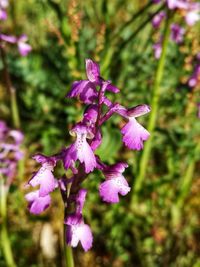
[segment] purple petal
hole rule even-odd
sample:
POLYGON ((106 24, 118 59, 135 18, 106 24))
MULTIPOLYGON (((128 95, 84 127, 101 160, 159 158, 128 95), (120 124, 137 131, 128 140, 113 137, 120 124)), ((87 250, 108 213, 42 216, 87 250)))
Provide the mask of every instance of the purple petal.
POLYGON ((196 77, 193 77, 189 79, 188 84, 190 87, 195 87, 197 83, 198 82, 196 77))
POLYGON ((24 135, 22 134, 23 133, 17 130, 12 130, 9 132, 9 136, 13 138, 14 139, 16 144, 18 145, 21 144, 24 138, 24 135))
POLYGON ((93 171, 96 166, 96 159, 92 150, 90 146, 87 142, 86 139, 82 139, 80 143, 78 140, 76 142, 77 156, 81 163, 83 163, 84 161, 85 167, 85 172, 88 173, 92 171, 93 171))
POLYGON ((177 0, 167 0, 168 8, 171 9, 175 9, 177 7, 176 2, 177 4, 177 0))
POLYGON ((80 189, 77 195, 76 200, 77 205, 76 209, 76 213, 78 214, 81 214, 82 212, 86 197, 87 192, 88 191, 84 189, 80 189))
POLYGON ((65 219, 64 224, 71 225, 76 225, 80 224, 83 220, 83 219, 81 214, 71 214, 66 218, 65 219))
POLYGON ((83 90, 83 89, 88 82, 87 80, 80 80, 82 81, 77 81, 73 82, 71 90, 67 93, 66 97, 72 98, 75 97, 79 96, 80 94, 83 90))
POLYGON ((8 0, 0 0, 0 6, 3 8, 7 8, 9 3, 8 0))
POLYGON ((66 186, 67 182, 66 182, 65 178, 60 178, 62 179, 57 180, 57 185, 61 191, 62 192, 67 192, 67 190, 66 186))
POLYGON ((17 42, 17 38, 15 36, 11 36, 3 34, 0 34, 0 40, 2 40, 6 42, 11 43, 13 44, 17 42))
POLYGON ((29 203, 28 208, 29 206, 29 211, 34 214, 39 214, 43 212, 43 211, 49 207, 51 200, 50 196, 48 195, 47 195, 44 197, 40 197, 39 195, 39 191, 35 191, 27 194, 25 196, 26 199, 29 203))
POLYGON ((15 156, 15 158, 17 161, 23 158, 24 157, 24 153, 22 151, 18 150, 16 150, 14 154, 15 156))
POLYGON ((130 188, 126 180, 123 176, 122 174, 128 165, 125 163, 120 162, 122 163, 118 163, 111 166, 107 166, 105 167, 103 172, 106 178, 106 181, 101 184, 99 188, 100 195, 104 201, 111 203, 115 203, 119 202, 119 195, 117 194, 126 195, 130 190, 130 188))
POLYGON ((73 246, 71 247, 75 247, 77 246, 79 241, 81 242, 82 246, 85 251, 89 250, 92 246, 93 239, 92 234, 92 233, 89 226, 83 222, 83 221, 82 217, 75 215, 70 215, 67 220, 66 225, 67 223, 66 236, 66 240, 67 244, 73 246))
POLYGON ((183 37, 185 33, 185 29, 181 27, 177 24, 172 24, 171 27, 171 39, 178 44, 182 42, 183 41, 183 37))
POLYGON ((189 79, 188 81, 188 85, 192 88, 196 86, 198 82, 198 78, 200 75, 200 65, 198 64, 197 64, 194 69, 193 73, 189 79))
POLYGON ((5 122, 1 120, 0 121, 0 132, 4 132, 8 130, 8 128, 5 122))
POLYGON ((200 14, 197 13, 200 12, 195 10, 193 11, 187 12, 186 17, 185 15, 185 19, 186 23, 190 26, 193 26, 196 22, 200 20, 200 14))
POLYGON ((6 20, 7 18, 7 13, 3 8, 2 10, 0 6, 0 20, 6 20))
POLYGON ((94 136, 90 129, 90 128, 85 126, 80 123, 78 123, 71 131, 70 130, 71 134, 76 134, 77 139, 76 140, 74 144, 75 145, 76 155, 80 162, 85 164, 85 169, 86 173, 88 173, 92 171, 96 166, 96 159, 92 150, 86 139, 87 138, 93 138, 94 136))
POLYGON ((149 106, 145 104, 141 105, 139 105, 135 107, 131 108, 130 107, 127 111, 127 116, 130 117, 138 117, 148 113, 151 110, 149 106))
POLYGON ((85 110, 84 114, 83 123, 87 124, 88 126, 88 123, 91 125, 96 123, 97 118, 98 114, 98 106, 96 105, 91 105, 85 110))
POLYGON ((54 156, 50 157, 40 154, 37 154, 32 157, 32 158, 38 162, 39 163, 43 165, 43 164, 48 163, 50 166, 55 167, 56 163, 56 158, 54 156))
POLYGON ((4 140, 2 139, 6 138, 7 133, 9 129, 8 128, 5 122, 0 120, 0 140, 4 140))
POLYGON ((128 111, 126 107, 125 109, 125 107, 121 105, 117 105, 116 112, 122 116, 126 118, 127 118, 128 115, 127 112, 128 111))
POLYGON ((28 38, 26 34, 22 34, 18 39, 18 42, 23 42, 23 43, 28 41, 28 38))
POLYGON ((101 198, 102 196, 103 201, 111 203, 118 203, 119 201, 119 195, 117 194, 125 195, 130 191, 130 187, 129 187, 127 182, 123 176, 122 175, 118 175, 116 178, 110 179, 102 183, 99 187, 99 191, 101 198))
POLYGON ((114 93, 119 93, 120 91, 118 88, 111 84, 108 84, 106 88, 106 90, 110 91, 114 93))
POLYGON ((160 58, 162 51, 162 44, 160 40, 159 42, 158 42, 153 45, 154 55, 155 58, 158 59, 160 58))
POLYGON ((164 11, 159 12, 155 17, 154 15, 154 18, 152 20, 152 24, 154 28, 159 28, 159 27, 161 23, 165 17, 166 15, 164 11))
POLYGON ((112 179, 116 177, 117 176, 121 175, 125 170, 126 167, 127 169, 128 165, 129 164, 122 162, 118 163, 117 163, 113 165, 105 167, 104 170, 104 172, 106 179, 112 179))
POLYGON ((78 230, 78 235, 82 246, 85 252, 86 251, 87 251, 92 247, 93 239, 92 233, 90 228, 87 224, 83 224, 78 230))
POLYGON ((94 103, 98 96, 98 94, 96 90, 96 87, 90 82, 88 82, 81 93, 80 92, 80 96, 79 96, 81 101, 87 104, 89 104, 94 103))
POLYGON ((188 9, 189 5, 189 3, 184 1, 185 0, 167 0, 168 8, 170 9, 174 9, 178 8, 183 9, 188 9))
POLYGON ((34 187, 38 185, 40 185, 39 194, 40 197, 43 197, 47 195, 51 192, 56 188, 56 184, 55 179, 52 173, 52 166, 42 166, 37 173, 33 176, 29 182, 30 185, 34 187))
POLYGON ((102 141, 102 136, 100 131, 98 130, 93 140, 92 139, 92 143, 90 145, 93 151, 94 151, 101 145, 102 141))
POLYGON ((30 52, 32 49, 32 47, 28 44, 21 41, 19 41, 18 44, 18 49, 21 56, 27 56, 30 52))
POLYGON ((93 83, 97 83, 97 84, 99 83, 100 75, 100 69, 99 65, 90 59, 86 59, 86 71, 88 80, 93 83))
POLYGON ((77 234, 77 228, 75 226, 71 225, 67 225, 66 232, 66 243, 71 246, 73 247, 77 247, 79 240, 79 238, 77 234))
POLYGON ((64 167, 66 170, 74 166, 75 162, 77 159, 77 152, 75 144, 72 144, 70 147, 64 150, 63 149, 62 155, 63 153, 63 158, 62 156, 64 167))
POLYGON ((77 81, 72 84, 72 88, 71 89, 67 95, 66 97, 72 98, 77 97, 79 97, 81 101, 87 104, 91 104, 92 103, 97 99, 98 93, 94 84, 87 80, 80 80, 82 81, 77 81))
POLYGON ((104 97, 103 102, 104 104, 110 108, 114 105, 113 104, 108 98, 104 97))
POLYGON ((128 123, 122 128, 121 132, 123 135, 123 141, 128 148, 137 150, 141 150, 143 147, 143 141, 144 141, 148 139, 150 135, 148 131, 142 126, 137 122, 135 118, 130 118, 128 123))

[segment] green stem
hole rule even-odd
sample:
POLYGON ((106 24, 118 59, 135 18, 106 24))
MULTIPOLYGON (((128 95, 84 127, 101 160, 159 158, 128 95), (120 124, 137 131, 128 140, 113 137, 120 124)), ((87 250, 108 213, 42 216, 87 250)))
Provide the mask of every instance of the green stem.
POLYGON ((0 211, 2 223, 1 224, 1 244, 5 259, 6 263, 6 266, 11 267, 16 267, 13 256, 11 246, 7 229, 7 197, 8 191, 7 187, 3 184, 3 180, 1 176, 0 179, 0 211))
POLYGON ((13 126, 16 128, 20 128, 20 121, 18 108, 16 94, 16 90, 12 85, 8 69, 6 58, 6 54, 4 50, 2 45, 0 43, 0 48, 1 56, 3 64, 3 68, 5 81, 6 87, 8 92, 10 96, 11 111, 13 123, 13 126))
POLYGON ((66 242, 66 236, 65 238, 66 234, 65 235, 66 231, 66 225, 64 225, 64 231, 63 235, 64 239, 63 237, 64 247, 64 253, 65 257, 66 267, 72 267, 76 266, 74 265, 73 252, 72 247, 67 245, 66 242))
POLYGON ((11 111, 13 123, 13 126, 16 128, 20 128, 20 121, 18 108, 16 94, 16 90, 13 86, 11 89, 11 111))
POLYGON ((136 201, 137 203, 137 198, 141 188, 146 172, 147 166, 149 159, 151 151, 154 134, 155 126, 156 122, 159 103, 160 93, 160 88, 164 72, 166 57, 167 48, 170 34, 170 26, 172 18, 171 14, 169 12, 166 22, 163 39, 161 56, 159 60, 158 65, 155 76, 155 79, 153 87, 153 94, 151 104, 151 110, 148 125, 148 131, 149 131, 151 135, 144 147, 144 149, 139 165, 139 173, 134 183, 134 189, 132 197, 131 203, 132 207, 136 201))
POLYGON ((74 267, 73 253, 72 248, 71 246, 66 245, 66 267, 74 267))
MULTIPOLYGON (((64 249, 64 253, 66 265, 66 267, 74 267, 74 261, 72 247, 67 245, 66 240, 66 230, 67 226, 68 225, 64 224, 63 231, 63 235, 64 249)), ((64 220, 69 212, 70 214, 71 208, 71 207, 69 203, 68 202, 64 209, 64 220)), ((71 185, 67 185, 69 186, 67 190, 67 198, 69 198, 71 189, 71 185)))

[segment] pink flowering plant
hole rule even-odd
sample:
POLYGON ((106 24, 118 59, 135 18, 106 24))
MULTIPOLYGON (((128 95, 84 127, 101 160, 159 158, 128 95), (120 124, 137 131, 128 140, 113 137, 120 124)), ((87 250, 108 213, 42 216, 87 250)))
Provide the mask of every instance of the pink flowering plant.
MULTIPOLYGON (((183 0, 164 0, 166 1, 158 0, 153 0, 154 5, 155 4, 164 4, 163 9, 154 16, 152 20, 152 25, 155 30, 158 30, 166 19, 170 12, 171 16, 178 15, 179 15, 178 22, 179 23, 171 23, 170 28, 170 29, 171 35, 170 33, 171 40, 177 44, 179 44, 183 43, 184 38, 186 31, 184 23, 185 20, 186 25, 191 26, 192 26, 197 22, 200 20, 200 3, 196 2, 197 1, 183 0), (181 21, 180 18, 180 13, 181 15, 181 21)), ((161 55, 163 38, 161 33, 160 37, 159 38, 155 44, 153 45, 154 55, 156 59, 159 59, 161 55)))
POLYGON ((0 173, 2 177, 0 178, 4 179, 4 185, 7 192, 9 189, 11 184, 12 184, 14 177, 16 177, 18 161, 23 158, 23 153, 21 147, 24 137, 24 136, 21 131, 17 130, 10 129, 6 124, 5 122, 0 120, 0 173))
MULTIPOLYGON (((3 49, 5 45, 5 43, 17 45, 18 49, 19 52, 21 56, 27 56, 30 52, 32 49, 32 47, 27 43, 28 39, 27 35, 23 34, 20 36, 19 37, 5 33, 4 32, 0 25, 0 45, 1 49, 3 49)), ((7 12, 6 10, 9 4, 9 1, 7 0, 0 0, 0 21, 4 21, 7 20, 8 17, 7 12)))
POLYGON ((74 82, 66 97, 69 98, 78 98, 82 103, 86 105, 83 115, 82 120, 72 127, 70 133, 74 138, 73 143, 56 154, 49 156, 38 154, 33 157, 41 166, 28 182, 28 186, 38 189, 28 193, 25 197, 28 202, 29 211, 34 214, 40 214, 48 208, 51 202, 51 192, 58 188, 60 190, 65 208, 65 214, 64 223, 66 227, 66 242, 69 246, 76 247, 80 241, 82 246, 85 251, 89 250, 92 246, 93 239, 92 232, 89 225, 85 223, 83 215, 83 209, 86 197, 87 190, 82 188, 82 182, 96 169, 103 173, 104 179, 99 186, 99 194, 102 200, 108 203, 118 203, 121 196, 125 196, 131 189, 123 174, 128 165, 126 162, 118 162, 112 165, 108 165, 102 161, 100 157, 95 154, 96 150, 100 147, 103 139, 102 126, 114 115, 118 115, 126 122, 121 130, 122 140, 126 147, 133 150, 142 150, 143 144, 148 138, 150 134, 136 119, 150 111, 149 105, 144 104, 133 107, 127 108, 117 102, 113 102, 107 97, 107 92, 116 94, 121 91, 108 80, 104 80, 100 74, 100 69, 99 65, 90 59, 86 59, 86 69, 87 79, 74 82), (55 168, 59 161, 63 164, 64 169, 69 172, 58 179, 55 178, 53 173, 55 168))
POLYGON ((8 267, 9 266, 15 267, 15 263, 11 247, 10 240, 10 236, 7 229, 7 200, 11 186, 14 182, 17 176, 18 168, 19 161, 23 158, 24 154, 21 147, 24 139, 24 136, 21 131, 9 128, 6 123, 2 120, 0 120, 0 207, 1 229, 1 247, 8 267))
POLYGON ((8 199, 11 186, 16 178, 18 177, 19 172, 19 168, 20 162, 24 156, 21 147, 24 139, 24 135, 20 130, 20 116, 19 116, 17 99, 16 90, 12 82, 7 59, 7 54, 8 44, 12 44, 17 45, 19 52, 21 56, 26 56, 32 49, 30 45, 26 43, 27 41, 27 36, 23 34, 19 37, 5 33, 4 21, 6 21, 8 17, 7 9, 9 4, 8 0, 0 0, 0 23, 1 21, 0 30, 0 53, 2 69, 3 85, 5 85, 7 95, 9 99, 10 109, 10 117, 12 122, 15 129, 10 129, 4 121, 0 118, 0 210, 1 224, 2 224, 0 237, 1 237, 2 250, 4 255, 7 266, 15 267, 15 260, 12 251, 10 239, 10 235, 8 231, 7 218, 8 214, 7 209, 7 199, 8 199))

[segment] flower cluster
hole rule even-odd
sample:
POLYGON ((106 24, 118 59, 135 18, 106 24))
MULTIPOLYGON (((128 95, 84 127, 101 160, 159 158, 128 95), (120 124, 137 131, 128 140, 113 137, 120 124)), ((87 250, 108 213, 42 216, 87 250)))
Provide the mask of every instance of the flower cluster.
POLYGON ((66 224, 66 243, 74 247, 80 242, 86 252, 92 245, 92 234, 90 228, 84 221, 82 212, 87 191, 81 188, 81 183, 86 179, 87 175, 97 169, 102 172, 105 179, 99 186, 99 194, 103 201, 110 203, 118 203, 120 195, 124 196, 131 190, 123 174, 128 165, 126 163, 120 162, 110 166, 102 162, 99 156, 95 155, 95 150, 101 145, 103 137, 101 127, 112 115, 117 114, 123 118, 126 122, 121 130, 122 140, 129 149, 140 150, 143 148, 143 142, 148 139, 149 133, 144 127, 137 122, 136 118, 149 112, 150 108, 146 105, 140 105, 131 108, 127 108, 116 102, 112 102, 107 96, 107 92, 115 93, 119 93, 119 89, 112 84, 111 81, 105 80, 101 77, 99 65, 88 58, 86 61, 86 69, 87 79, 74 82, 70 90, 67 95, 68 98, 77 98, 86 105, 82 120, 75 125, 69 132, 74 138, 74 142, 59 153, 49 157, 39 154, 32 157, 42 166, 28 182, 28 186, 38 187, 38 190, 31 192, 26 195, 30 212, 36 214, 43 212, 50 204, 51 200, 50 193, 59 187, 66 209, 66 215, 64 223, 66 224), (61 179, 55 179, 53 172, 58 161, 61 161, 64 167, 71 174, 68 178, 66 174, 61 179), (74 210, 69 209, 73 203, 74 210))
MULTIPOLYGON (((192 2, 188 0, 168 0, 164 1, 166 3, 166 7, 170 10, 178 11, 181 10, 184 17, 185 21, 189 26, 193 26, 196 22, 200 20, 200 3, 192 2)), ((174 23, 171 26, 171 40, 178 44, 182 43, 183 41, 184 36, 185 32, 185 29, 178 24, 174 23)), ((152 20, 152 24, 155 29, 158 29, 163 21, 166 17, 166 11, 163 10, 156 14, 152 20)), ((162 36, 160 36, 158 41, 153 45, 154 53, 155 58, 157 59, 160 57, 162 50, 162 36)), ((156 4, 163 2, 162 0, 154 0, 152 1, 156 4)))
POLYGON ((28 44, 26 43, 28 39, 28 37, 24 34, 19 37, 9 35, 1 34, 0 35, 0 41, 1 41, 12 44, 17 44, 18 49, 21 56, 27 56, 30 52, 32 49, 32 47, 28 44))
MULTIPOLYGON (((28 44, 27 43, 28 37, 24 34, 19 37, 14 36, 10 35, 4 34, 1 33, 1 27, 0 29, 0 46, 4 46, 3 45, 4 42, 12 44, 17 44, 18 49, 21 56, 26 56, 32 49, 32 47, 28 44)), ((6 20, 7 18, 7 14, 5 10, 8 6, 8 0, 0 0, 0 20, 6 20)))
POLYGON ((16 173, 17 162, 23 157, 23 153, 20 148, 21 143, 22 144, 24 137, 22 133, 20 131, 16 130, 12 130, 8 128, 4 121, 0 121, 0 172, 1 176, 6 178, 6 184, 9 188, 10 183, 11 184, 16 173))

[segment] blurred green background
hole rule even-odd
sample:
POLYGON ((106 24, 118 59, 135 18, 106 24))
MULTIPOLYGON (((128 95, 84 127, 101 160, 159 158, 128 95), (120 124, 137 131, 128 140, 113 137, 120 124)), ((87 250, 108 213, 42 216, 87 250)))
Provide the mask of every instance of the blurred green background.
MULTIPOLYGON (((63 205, 58 191, 53 194, 51 207, 43 214, 39 216, 29 215, 23 195, 26 193, 25 184, 37 167, 31 157, 35 153, 40 152, 49 155, 54 154, 72 141, 69 132, 70 127, 81 118, 84 106, 75 100, 69 100, 65 98, 73 81, 85 78, 84 58, 90 58, 100 63, 102 77, 109 79, 121 90, 120 94, 109 97, 128 107, 144 103, 151 105, 153 83, 158 62, 154 57, 152 47, 158 35, 152 28, 149 18, 159 7, 152 5, 134 20, 135 14, 146 5, 148 1, 130 0, 54 0, 12 0, 8 10, 10 19, 0 24, 0 30, 4 33, 20 35, 26 33, 34 50, 26 57, 20 57, 17 50, 9 45, 6 50, 8 66, 12 81, 17 91, 17 99, 21 123, 21 128, 25 135, 24 147, 25 157, 19 169, 19 174, 11 188, 8 201, 8 227, 15 260, 18 267, 46 267, 63 266, 62 256, 63 205), (49 240, 46 245, 45 240, 49 240)), ((130 151, 122 145, 119 129, 121 122, 118 117, 114 117, 103 130, 104 134, 104 141, 98 153, 104 161, 111 164, 117 161, 127 161, 129 165, 125 175, 133 190, 125 197, 121 197, 120 204, 108 205, 102 202, 98 194, 98 186, 103 177, 98 172, 92 173, 83 185, 89 190, 83 214, 93 230, 94 242, 93 248, 85 254, 80 246, 74 250, 76 266, 112 267, 130 266, 143 267, 200 267, 200 154, 197 149, 200 139, 200 120, 197 116, 197 103, 200 102, 199 85, 192 91, 187 85, 187 81, 194 68, 194 58, 200 50, 200 27, 198 23, 195 27, 187 28, 184 42, 180 46, 169 41, 163 79, 160 88, 161 92, 152 148, 141 190, 137 194, 137 201, 133 204, 134 185, 137 179, 140 161, 143 151, 130 151)), ((0 117, 13 127, 8 96, 2 75, 0 83, 0 117)), ((145 127, 148 123, 149 115, 138 119, 145 127)), ((0 251, 0 266, 6 266, 2 253, 0 251)), ((0 60, 0 72, 3 67, 0 60)))

